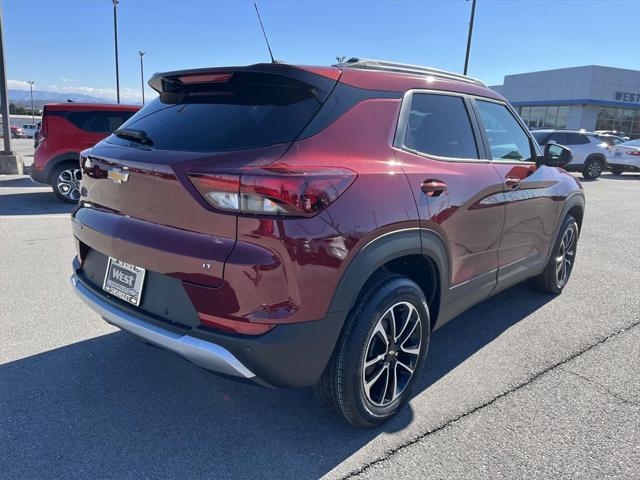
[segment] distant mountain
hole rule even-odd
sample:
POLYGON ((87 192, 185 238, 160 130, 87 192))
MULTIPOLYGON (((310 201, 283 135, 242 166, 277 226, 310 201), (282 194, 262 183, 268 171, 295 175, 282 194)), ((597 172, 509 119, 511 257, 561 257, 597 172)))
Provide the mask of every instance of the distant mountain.
MULTIPOLYGON (((49 103, 65 102, 70 99, 75 102, 98 103, 116 103, 111 100, 106 99, 83 94, 71 93, 65 93, 37 90, 33 90, 34 107, 41 108, 44 104, 49 103)), ((8 89, 9 102, 21 106, 30 107, 31 98, 29 90, 8 89)))

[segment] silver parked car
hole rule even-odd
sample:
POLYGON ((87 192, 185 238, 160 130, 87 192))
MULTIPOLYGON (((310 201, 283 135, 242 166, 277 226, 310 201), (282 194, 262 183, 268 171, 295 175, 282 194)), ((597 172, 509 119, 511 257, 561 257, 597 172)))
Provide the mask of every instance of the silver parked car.
POLYGON ((584 179, 594 179, 600 176, 603 171, 607 168, 607 157, 609 153, 607 144, 603 142, 596 133, 581 130, 553 129, 542 129, 531 132, 539 145, 543 146, 548 143, 551 142, 569 147, 573 153, 573 159, 569 164, 564 167, 567 171, 574 171, 581 172, 584 179))

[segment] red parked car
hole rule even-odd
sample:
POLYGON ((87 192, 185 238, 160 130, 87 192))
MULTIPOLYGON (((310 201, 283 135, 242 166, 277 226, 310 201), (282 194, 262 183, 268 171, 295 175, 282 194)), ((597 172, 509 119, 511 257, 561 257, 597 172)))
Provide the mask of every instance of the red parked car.
POLYGON ((50 184, 58 198, 69 203, 76 203, 80 197, 80 189, 81 172, 79 166, 79 155, 82 150, 92 146, 109 135, 142 107, 136 106, 105 104, 71 103, 49 104, 44 106, 40 130, 37 132, 34 160, 31 170, 31 177, 35 182, 50 184))
MULTIPOLYGON (((10 127, 11 137, 17 139, 22 138, 26 138, 26 134, 22 128, 15 126, 11 125, 10 127)), ((2 125, 0 122, 0 138, 3 138, 4 132, 3 134, 2 125)))
POLYGON ((148 83, 161 94, 106 139, 82 154, 81 202, 72 216, 77 249, 72 280, 78 295, 106 321, 151 343, 176 353, 206 369, 276 387, 314 386, 321 401, 352 424, 371 427, 391 417, 407 399, 425 363, 431 331, 480 301, 528 278, 543 292, 561 293, 572 271, 585 203, 580 183, 559 167, 571 160, 571 150, 556 144, 547 145, 543 155, 526 127, 503 98, 475 79, 428 68, 358 59, 331 67, 292 66, 280 63, 169 72, 155 75, 148 83))

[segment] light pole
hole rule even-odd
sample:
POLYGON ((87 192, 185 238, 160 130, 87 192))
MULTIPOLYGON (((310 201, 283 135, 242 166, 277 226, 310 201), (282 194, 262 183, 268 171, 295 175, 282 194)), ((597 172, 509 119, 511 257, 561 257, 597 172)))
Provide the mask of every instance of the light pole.
POLYGON ((7 87, 3 38, 4 32, 2 7, 0 5, 0 105, 0 109, 2 121, 3 142, 3 147, 0 151, 0 173, 15 174, 23 174, 24 165, 21 155, 15 154, 11 151, 11 139, 10 120, 8 104, 7 87))
POLYGON ((34 111, 33 92, 33 86, 35 82, 33 81, 29 81, 26 83, 29 83, 30 87, 31 108, 32 120, 32 125, 35 125, 34 111))
POLYGON ((144 56, 146 52, 140 50, 138 53, 139 53, 140 59, 140 65, 141 79, 142 97, 142 101, 143 107, 145 104, 144 83, 143 59, 143 55, 144 56))
POLYGON ((472 0, 472 7, 470 21, 469 25, 467 45, 466 52, 464 68, 464 75, 468 74, 467 73, 471 44, 472 36, 476 4, 476 0, 472 0))
POLYGON ((9 105, 7 91, 6 76, 5 65, 3 31, 3 26, 2 11, 0 10, 0 79, 0 103, 2 118, 3 142, 4 145, 3 152, 10 156, 12 154, 11 147, 11 136, 9 110, 8 105, 9 105))
POLYGON ((115 54, 116 81, 117 99, 117 103, 120 103, 119 73, 118 54, 118 45, 117 22, 117 5, 119 4, 119 0, 112 0, 113 4, 114 29, 115 54))

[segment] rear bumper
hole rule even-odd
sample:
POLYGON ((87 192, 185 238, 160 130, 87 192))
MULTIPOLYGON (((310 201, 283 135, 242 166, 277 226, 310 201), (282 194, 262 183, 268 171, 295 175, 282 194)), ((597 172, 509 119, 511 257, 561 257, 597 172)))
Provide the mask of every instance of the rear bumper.
POLYGON ((237 335, 217 332, 201 326, 179 326, 130 306, 94 286, 85 278, 76 258, 74 262, 74 274, 71 278, 75 291, 85 303, 108 322, 152 344, 175 353, 195 364, 210 371, 254 382, 264 386, 285 388, 313 386, 317 383, 329 360, 341 330, 345 315, 341 312, 330 313, 321 320, 279 325, 261 336, 237 335))
POLYGON ((72 275, 71 279, 75 292, 86 304, 100 315, 105 321, 146 341, 157 346, 175 353, 203 368, 220 373, 247 379, 251 379, 256 376, 232 354, 227 350, 220 346, 189 335, 172 332, 153 325, 125 311, 104 300, 80 282, 76 276, 72 275))
POLYGON ((48 183, 48 169, 45 168, 41 169, 37 169, 35 164, 31 166, 30 173, 31 178, 36 182, 46 184, 48 183))

